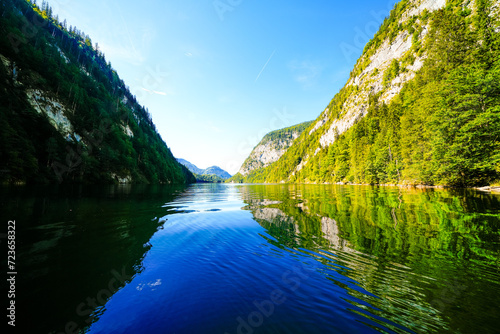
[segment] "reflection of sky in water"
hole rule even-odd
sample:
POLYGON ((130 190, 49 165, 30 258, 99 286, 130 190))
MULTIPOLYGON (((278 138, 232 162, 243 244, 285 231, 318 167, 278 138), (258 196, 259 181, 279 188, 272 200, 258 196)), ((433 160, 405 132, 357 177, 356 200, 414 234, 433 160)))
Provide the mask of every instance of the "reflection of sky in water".
MULTIPOLYGON (((349 188, 282 186, 220 186, 210 188, 196 186, 189 189, 181 198, 167 205, 170 214, 165 228, 155 234, 151 240, 152 247, 143 261, 144 270, 127 286, 111 298, 100 318, 90 329, 91 333, 107 332, 111 327, 119 331, 133 332, 146 328, 148 332, 219 333, 250 329, 265 333, 375 332, 381 330, 388 332, 453 332, 453 326, 463 321, 453 308, 455 304, 470 296, 470 291, 464 294, 465 284, 470 284, 470 275, 479 275, 481 268, 466 268, 469 263, 456 258, 446 236, 457 232, 441 228, 458 216, 442 207, 451 201, 449 193, 402 192, 396 189, 374 191, 369 187, 349 188), (269 303, 275 296, 282 296, 283 303, 269 303), (407 213, 401 200, 410 207, 407 213), (266 318, 266 310, 273 314, 266 318), (424 249, 431 244, 435 249, 424 249), (423 222, 427 228, 419 226, 423 222)), ((500 292, 498 284, 485 283, 484 287, 500 292)), ((479 303, 479 295, 467 301, 479 303)))
POLYGON ((499 305, 499 197, 470 191, 431 191, 369 187, 313 185, 198 185, 186 187, 120 187, 77 189, 65 194, 46 188, 3 197, 2 217, 17 217, 20 239, 18 251, 24 275, 18 277, 20 288, 18 297, 20 314, 32 314, 33 321, 22 324, 32 332, 64 331, 65 325, 72 322, 92 333, 235 333, 239 332, 278 333, 429 332, 495 333, 497 326, 495 305, 499 305), (99 305, 88 306, 94 298, 99 305), (86 314, 76 312, 80 305, 86 314), (35 309, 41 303, 47 307, 35 309))
POLYGON ((145 284, 141 283, 137 285, 136 289, 139 291, 141 291, 146 287, 151 288, 151 292, 152 291, 156 290, 156 287, 162 284, 161 279, 157 279, 156 281, 147 283, 145 284))

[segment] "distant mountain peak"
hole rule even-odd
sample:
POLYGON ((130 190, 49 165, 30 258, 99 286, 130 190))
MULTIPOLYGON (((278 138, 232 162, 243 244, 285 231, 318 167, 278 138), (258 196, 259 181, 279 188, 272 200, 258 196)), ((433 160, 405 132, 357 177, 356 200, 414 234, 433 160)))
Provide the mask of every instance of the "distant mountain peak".
POLYGON ((187 168, 193 173, 200 175, 214 175, 219 177, 224 180, 229 179, 231 176, 228 172, 217 166, 212 166, 205 169, 201 169, 197 167, 197 166, 186 160, 185 159, 177 158, 178 162, 183 165, 187 168))

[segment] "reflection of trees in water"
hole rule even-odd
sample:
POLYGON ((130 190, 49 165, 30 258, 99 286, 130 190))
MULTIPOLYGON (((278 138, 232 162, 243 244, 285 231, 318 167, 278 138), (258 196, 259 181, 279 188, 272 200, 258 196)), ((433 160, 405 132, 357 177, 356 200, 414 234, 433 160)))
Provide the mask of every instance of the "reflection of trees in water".
POLYGON ((20 237, 17 250, 20 272, 24 273, 19 279, 19 292, 17 296, 20 314, 31 314, 30 322, 23 322, 20 326, 28 332, 61 331, 68 322, 75 322, 79 329, 87 326, 90 313, 103 305, 108 298, 125 284, 141 267, 143 258, 150 248, 149 240, 165 221, 157 219, 168 214, 168 209, 161 206, 180 197, 186 187, 118 185, 93 187, 89 186, 31 187, 1 188, 0 199, 4 204, 0 216, 5 217, 15 217, 20 237), (75 308, 83 304, 78 315, 75 308))
MULTIPOLYGON (((499 299, 487 291, 498 293, 498 287, 493 282, 500 280, 498 272, 493 280, 491 270, 498 268, 500 231, 499 196, 464 190, 407 189, 395 188, 281 185, 246 188, 243 197, 255 219, 277 241, 267 240, 281 248, 285 246, 295 250, 306 249, 322 255, 315 258, 325 266, 324 275, 331 281, 347 290, 352 296, 368 302, 380 311, 369 308, 369 312, 381 316, 419 332, 452 331, 459 328, 472 330, 471 322, 460 315, 456 305, 465 305, 470 318, 483 323, 492 323, 493 313, 484 310, 485 300, 492 304, 498 304, 499 299), (330 274, 331 269, 351 279, 366 292, 356 288, 330 274), (366 291, 373 294, 379 298, 368 295, 366 291)), ((352 303, 362 308, 358 302, 353 299, 352 303)))
POLYGON ((348 241, 354 249, 377 256, 387 256, 404 263, 406 258, 419 255, 422 251, 439 250, 461 258, 487 259, 494 264, 498 259, 498 241, 500 234, 499 196, 464 190, 447 191, 430 189, 403 189, 399 188, 355 186, 345 187, 331 186, 277 185, 275 186, 255 186, 245 187, 242 192, 244 201, 249 204, 248 209, 255 213, 258 208, 257 218, 260 223, 271 222, 275 225, 286 226, 287 222, 293 222, 294 227, 288 229, 300 235, 301 246, 313 245, 324 246, 327 240, 334 247, 342 244, 342 240, 348 241), (263 212, 268 209, 276 209, 281 211, 280 215, 274 210, 268 212, 269 220, 263 212), (334 235, 327 231, 335 231, 334 235), (317 239, 313 244, 311 239, 317 239))

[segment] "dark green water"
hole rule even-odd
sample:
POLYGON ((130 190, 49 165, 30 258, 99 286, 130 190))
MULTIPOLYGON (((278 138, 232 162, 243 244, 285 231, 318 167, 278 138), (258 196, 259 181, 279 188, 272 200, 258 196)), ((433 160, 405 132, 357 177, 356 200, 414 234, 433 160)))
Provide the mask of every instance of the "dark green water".
POLYGON ((16 302, 16 331, 23 333, 368 333, 497 333, 500 325, 500 196, 465 190, 414 190, 357 186, 303 185, 207 185, 179 187, 118 186, 94 188, 41 188, 19 187, 1 188, 1 221, 16 220, 17 263, 16 302))

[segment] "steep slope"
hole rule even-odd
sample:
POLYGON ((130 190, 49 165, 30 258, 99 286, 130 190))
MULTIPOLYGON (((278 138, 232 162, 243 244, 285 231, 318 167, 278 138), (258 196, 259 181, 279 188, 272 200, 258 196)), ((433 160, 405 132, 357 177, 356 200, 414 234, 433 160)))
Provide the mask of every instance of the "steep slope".
POLYGON ((313 124, 301 135, 278 161, 265 169, 255 181, 262 182, 322 182, 387 183, 465 185, 484 185, 500 179, 500 120, 499 1, 477 0, 403 0, 398 3, 372 40, 367 44, 348 81, 313 124))
POLYGON ((214 180, 218 182, 222 180, 226 180, 232 176, 227 172, 221 168, 217 166, 212 166, 205 169, 200 169, 195 165, 186 160, 178 158, 177 161, 189 169, 192 173, 196 174, 198 181, 205 181, 214 180), (218 178, 200 178, 204 175, 212 175, 218 178))
POLYGON ((279 159, 302 133, 305 129, 311 125, 313 121, 309 121, 290 127, 273 131, 265 135, 256 147, 252 151, 248 158, 244 162, 237 174, 229 181, 242 182, 250 182, 262 169, 279 160, 279 159))
POLYGON ((67 28, 66 24, 53 17, 51 8, 44 2, 42 9, 25 0, 3 0, 0 9, 0 182, 56 183, 61 182, 105 183, 110 182, 169 183, 195 182, 194 177, 187 169, 176 162, 169 149, 158 134, 147 110, 139 104, 97 47, 93 45, 90 38, 73 27, 67 28))

